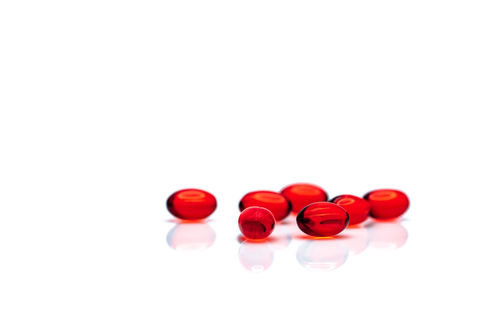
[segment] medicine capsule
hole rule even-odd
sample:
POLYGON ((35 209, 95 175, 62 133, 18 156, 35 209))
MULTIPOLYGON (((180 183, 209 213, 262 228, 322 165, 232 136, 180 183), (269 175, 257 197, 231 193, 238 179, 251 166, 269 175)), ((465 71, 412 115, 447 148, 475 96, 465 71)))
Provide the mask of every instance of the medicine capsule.
POLYGON ((310 184, 298 183, 287 186, 280 192, 291 202, 292 208, 292 212, 296 213, 300 212, 303 208, 312 203, 316 202, 320 202, 327 201, 328 197, 326 191, 318 186, 310 184))
POLYGON ((302 209, 297 216, 296 220, 299 228, 305 233, 312 236, 323 237, 333 236, 343 231, 349 223, 349 215, 343 208, 335 204, 328 202, 317 202, 309 205, 302 209))
POLYGON ((265 208, 261 207, 248 207, 242 211, 239 217, 238 222, 241 233, 246 237, 250 239, 263 239, 268 237, 272 232, 274 228, 275 224, 275 219, 271 211, 265 208))
POLYGON ((379 219, 390 219, 398 217, 405 213, 409 207, 409 200, 406 194, 398 190, 390 189, 381 189, 369 192, 365 194, 364 199, 368 201, 371 205, 370 216, 379 219))
POLYGON ((247 193, 241 200, 239 204, 240 211, 252 206, 256 206, 265 208, 272 212, 276 220, 279 221, 285 218, 290 214, 291 210, 291 203, 281 194, 276 192, 268 191, 252 191, 254 192, 247 193))
POLYGON ((340 195, 330 200, 330 202, 334 203, 344 208, 349 215, 349 221, 350 219, 349 225, 353 225, 358 224, 364 221, 368 218, 371 206, 367 201, 354 195, 350 195, 346 194, 347 195, 340 195))
POLYGON ((167 200, 167 208, 171 214, 178 218, 188 220, 194 220, 203 219, 209 216, 215 211, 217 204, 216 198, 211 193, 198 189, 183 189, 172 194, 167 200))

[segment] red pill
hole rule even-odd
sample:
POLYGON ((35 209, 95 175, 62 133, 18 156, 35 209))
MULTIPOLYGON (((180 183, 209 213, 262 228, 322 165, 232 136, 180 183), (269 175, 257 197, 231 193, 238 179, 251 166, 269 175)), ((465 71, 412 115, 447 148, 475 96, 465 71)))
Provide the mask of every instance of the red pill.
POLYGON ((381 189, 369 192, 365 194, 364 199, 368 201, 371 205, 370 216, 379 219, 390 219, 398 217, 405 213, 409 206, 409 200, 406 194, 398 190, 390 189, 381 189))
POLYGON ((241 200, 239 204, 240 211, 252 206, 256 206, 265 208, 272 212, 276 220, 279 221, 285 218, 290 214, 291 210, 291 203, 281 194, 276 192, 268 191, 252 191, 254 192, 247 193, 241 200))
POLYGON ((167 209, 175 216, 181 219, 192 220, 203 219, 212 214, 215 210, 217 205, 216 198, 211 193, 197 189, 183 189, 172 194, 167 200, 167 209))
POLYGON ((296 220, 299 228, 305 233, 312 236, 323 237, 333 236, 343 231, 349 223, 349 215, 343 208, 335 204, 328 202, 317 202, 309 205, 302 209, 297 216, 296 220))
POLYGON ((300 211, 305 207, 310 204, 314 202, 318 202, 327 201, 328 197, 326 191, 318 186, 310 184, 298 183, 287 186, 280 192, 291 202, 292 206, 292 210, 295 214, 300 211))
POLYGON ((249 207, 242 211, 239 217, 238 223, 240 230, 244 236, 250 239, 263 239, 269 236, 273 230, 275 225, 275 219, 271 211, 265 208, 261 207, 249 207))
POLYGON ((349 215, 349 221, 350 219, 349 225, 353 225, 361 223, 367 219, 371 208, 370 204, 365 200, 353 195, 345 195, 340 195, 330 200, 330 202, 334 203, 344 208, 349 215))

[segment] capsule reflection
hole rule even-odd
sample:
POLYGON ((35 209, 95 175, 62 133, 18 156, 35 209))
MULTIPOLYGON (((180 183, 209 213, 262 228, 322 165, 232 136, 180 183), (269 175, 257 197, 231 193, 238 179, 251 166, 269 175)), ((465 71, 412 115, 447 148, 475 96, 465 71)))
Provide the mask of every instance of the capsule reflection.
POLYGON ((377 248, 390 249, 394 249, 402 247, 406 242, 408 237, 408 233, 404 226, 398 221, 376 221, 368 225, 369 238, 371 247, 377 248))
POLYGON ((167 237, 167 244, 172 248, 176 250, 189 251, 196 250, 200 250, 208 248, 215 242, 216 235, 213 229, 206 223, 200 223, 181 223, 177 224, 168 232, 167 237))
POLYGON ((248 270, 255 273, 262 272, 269 268, 273 262, 274 257, 274 253, 270 245, 266 242, 253 242, 245 240, 241 244, 239 250, 239 258, 242 265, 248 270))
POLYGON ((296 256, 299 263, 308 270, 319 271, 327 271, 335 269, 341 266, 346 261, 348 254, 348 248, 338 239, 323 239, 319 240, 307 240, 299 246, 296 256))
POLYGON ((343 232, 342 237, 343 235, 342 241, 347 247, 350 253, 348 254, 357 255, 364 251, 368 247, 369 241, 369 235, 368 231, 365 227, 361 226, 356 226, 354 227, 349 227, 343 232))

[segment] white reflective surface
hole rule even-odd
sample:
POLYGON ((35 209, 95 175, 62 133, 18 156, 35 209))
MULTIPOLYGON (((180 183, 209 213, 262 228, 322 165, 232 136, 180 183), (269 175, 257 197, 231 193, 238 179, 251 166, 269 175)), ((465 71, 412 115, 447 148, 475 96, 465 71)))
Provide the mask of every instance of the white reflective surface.
POLYGON ((8 308, 239 308, 499 308, 498 285, 500 257, 498 247, 499 189, 500 1, 487 0, 355 1, 235 0, 129 1, 107 0, 68 1, 0 0, 0 309, 8 308), (310 182, 324 187, 331 197, 341 194, 361 195, 375 188, 396 188, 407 192, 412 204, 401 221, 368 223, 332 239, 317 241, 303 236, 291 219, 279 225, 269 242, 251 243, 240 240, 237 224, 239 199, 250 190, 278 190, 293 182, 310 182), (185 224, 172 219, 164 203, 171 192, 190 187, 205 189, 217 196, 218 208, 209 221, 185 224))

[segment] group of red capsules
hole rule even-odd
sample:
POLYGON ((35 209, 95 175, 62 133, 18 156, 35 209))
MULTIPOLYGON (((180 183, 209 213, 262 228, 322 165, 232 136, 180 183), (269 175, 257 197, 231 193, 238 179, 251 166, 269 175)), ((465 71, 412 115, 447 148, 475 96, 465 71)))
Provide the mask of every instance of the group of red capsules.
MULTIPOLYGON (((283 220, 291 213, 297 213, 296 221, 299 228, 306 234, 316 237, 329 237, 339 234, 349 225, 356 225, 361 223, 369 217, 386 220, 397 218, 406 212, 409 206, 409 200, 406 194, 401 191, 393 189, 381 189, 368 192, 362 198, 347 194, 337 196, 329 200, 326 191, 320 187, 312 184, 298 183, 287 186, 279 192, 267 191, 255 191, 247 193, 240 201, 239 206, 241 213, 238 220, 240 230, 244 237, 253 240, 261 240, 270 236, 277 221, 283 220)), ((184 220, 198 220, 206 218, 214 212, 217 206, 216 198, 209 192, 198 189, 183 189, 172 194, 167 200, 167 209, 175 216, 184 220)))

